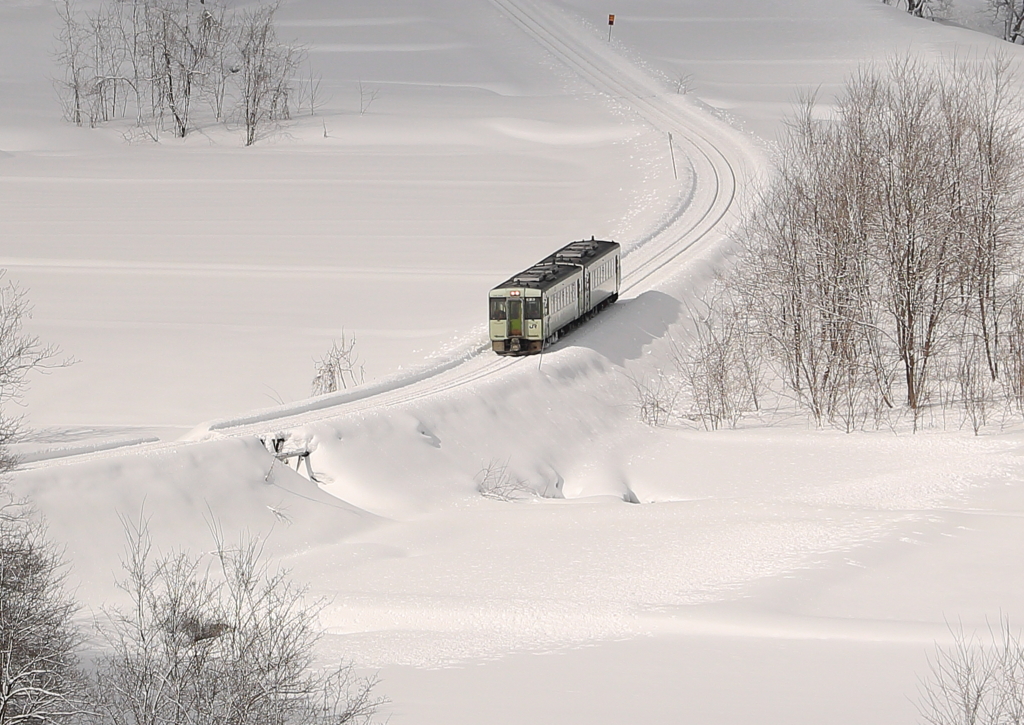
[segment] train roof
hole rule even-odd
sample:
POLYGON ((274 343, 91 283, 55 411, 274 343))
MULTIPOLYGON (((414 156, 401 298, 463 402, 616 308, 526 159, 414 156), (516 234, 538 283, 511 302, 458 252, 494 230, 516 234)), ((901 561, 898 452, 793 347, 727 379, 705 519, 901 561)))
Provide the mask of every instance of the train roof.
POLYGON ((538 289, 545 289, 570 276, 589 260, 599 258, 610 252, 619 248, 620 244, 610 241, 590 239, 582 240, 569 243, 548 257, 515 275, 493 289, 516 287, 538 289))
POLYGON ((585 260, 601 257, 613 250, 617 250, 620 245, 616 242, 593 239, 572 242, 555 252, 552 256, 556 261, 578 264, 585 260))

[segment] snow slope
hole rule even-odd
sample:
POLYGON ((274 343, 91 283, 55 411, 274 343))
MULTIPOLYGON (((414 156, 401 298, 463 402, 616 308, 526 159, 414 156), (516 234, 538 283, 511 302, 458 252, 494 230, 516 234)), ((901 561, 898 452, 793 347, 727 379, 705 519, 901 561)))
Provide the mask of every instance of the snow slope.
POLYGON ((606 44, 605 10, 583 2, 523 0, 369 3, 308 1, 285 4, 281 18, 307 43, 333 94, 329 108, 246 151, 229 130, 209 129, 184 142, 126 146, 116 133, 58 126, 43 92, 48 9, 43 3, 0 3, 3 63, 0 112, 0 265, 32 289, 36 328, 84 361, 35 383, 28 404, 32 421, 48 427, 14 485, 47 515, 55 538, 66 543, 80 597, 91 609, 118 596, 112 585, 122 540, 119 516, 148 516, 159 547, 207 550, 212 520, 228 531, 270 534, 270 551, 331 599, 323 657, 345 656, 382 673, 394 723, 649 722, 914 723, 913 696, 932 644, 944 639, 950 618, 978 627, 1001 611, 1020 621, 1023 581, 1014 555, 1024 538, 1019 435, 930 431, 916 436, 819 432, 794 425, 707 434, 683 429, 651 430, 635 421, 628 377, 657 368, 685 313, 682 301, 708 278, 732 207, 722 174, 732 169, 741 195, 761 161, 736 128, 770 138, 798 88, 821 85, 823 98, 858 61, 895 50, 984 52, 994 42, 967 31, 918 20, 866 0, 706 3, 632 0, 619 6, 612 45, 606 44), (480 301, 493 280, 571 238, 589 234, 619 238, 631 249, 625 298, 543 357, 508 360, 481 355, 480 301), (311 363, 342 325, 356 333, 372 379, 366 390, 304 402, 311 363), (514 504, 483 499, 475 492, 477 473, 491 461, 502 462, 538 495, 514 504), (308 451, 319 485, 276 462, 254 436, 280 434, 308 451), (53 455, 97 448, 119 436, 137 443, 157 434, 166 440, 77 456, 53 455), (358 80, 382 91, 365 116, 353 104, 358 80), (693 73, 694 94, 675 94, 675 70, 693 73), (684 174, 673 176, 667 132, 674 131, 684 174), (292 402, 267 408, 264 383, 292 402), (167 440, 205 419, 183 442, 167 440))

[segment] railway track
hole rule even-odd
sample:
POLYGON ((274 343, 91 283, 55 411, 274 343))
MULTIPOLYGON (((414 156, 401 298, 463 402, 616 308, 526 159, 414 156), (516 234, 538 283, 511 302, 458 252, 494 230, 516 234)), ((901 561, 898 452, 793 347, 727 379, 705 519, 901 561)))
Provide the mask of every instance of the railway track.
MULTIPOLYGON (((660 228, 625 254, 621 294, 646 290, 675 275, 688 255, 698 254, 720 238, 735 212, 737 193, 756 162, 750 146, 739 134, 695 107, 676 104, 664 98, 664 87, 595 37, 593 33, 560 12, 528 0, 490 0, 496 8, 545 49, 600 92, 617 99, 657 129, 671 135, 692 168, 694 185, 680 207, 660 228)), ((399 406, 466 386, 499 374, 525 359, 492 356, 488 345, 484 345, 403 378, 325 399, 260 411, 247 416, 213 422, 191 438, 265 436, 344 415, 399 406)), ((190 444, 190 440, 136 444, 77 454, 64 448, 52 456, 38 455, 24 469, 138 452, 155 453, 190 444)))
POLYGON ((697 181, 694 193, 675 214, 645 243, 631 249, 624 259, 631 266, 623 281, 622 293, 627 293, 644 285, 653 286, 652 278, 670 263, 707 240, 710 233, 720 227, 735 206, 737 189, 746 159, 731 161, 721 148, 736 142, 724 143, 728 136, 719 123, 692 109, 683 109, 663 99, 664 90, 655 80, 632 65, 626 66, 623 59, 609 49, 596 48, 586 29, 568 21, 556 11, 542 8, 529 0, 490 0, 493 4, 552 54, 600 91, 626 104, 654 127, 672 136, 681 146, 692 167, 697 181))

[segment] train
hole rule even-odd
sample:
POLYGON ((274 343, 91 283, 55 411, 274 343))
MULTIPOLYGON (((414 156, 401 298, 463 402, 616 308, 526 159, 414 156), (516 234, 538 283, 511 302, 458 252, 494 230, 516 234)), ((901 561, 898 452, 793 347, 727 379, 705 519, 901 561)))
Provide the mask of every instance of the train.
POLYGON ((495 287, 489 293, 489 334, 493 351, 500 355, 519 355, 539 353, 558 340, 560 336, 581 322, 617 300, 621 281, 621 248, 617 242, 592 239, 571 242, 547 257, 495 287))

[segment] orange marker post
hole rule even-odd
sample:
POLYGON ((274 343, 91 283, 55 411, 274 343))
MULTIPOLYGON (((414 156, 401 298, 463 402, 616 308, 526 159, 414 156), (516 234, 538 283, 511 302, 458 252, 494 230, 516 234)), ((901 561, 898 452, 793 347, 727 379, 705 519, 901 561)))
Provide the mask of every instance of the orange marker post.
POLYGON ((609 31, 608 38, 609 43, 611 39, 612 27, 614 24, 615 18, 615 14, 609 14, 608 19, 609 31))

